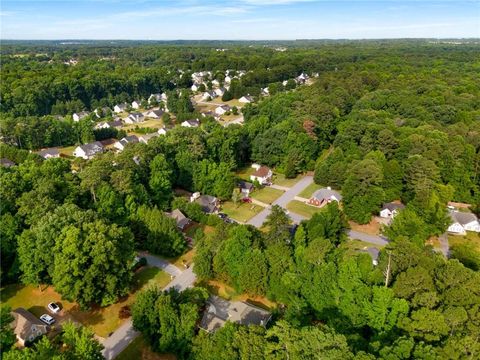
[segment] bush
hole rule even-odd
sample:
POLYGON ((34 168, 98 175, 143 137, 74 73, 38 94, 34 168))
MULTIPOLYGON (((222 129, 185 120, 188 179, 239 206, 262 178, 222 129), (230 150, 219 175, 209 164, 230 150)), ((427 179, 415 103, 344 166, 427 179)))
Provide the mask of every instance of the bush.
POLYGON ((126 305, 127 306, 123 306, 119 311, 119 318, 122 319, 126 319, 130 317, 131 315, 131 310, 130 306, 126 305))

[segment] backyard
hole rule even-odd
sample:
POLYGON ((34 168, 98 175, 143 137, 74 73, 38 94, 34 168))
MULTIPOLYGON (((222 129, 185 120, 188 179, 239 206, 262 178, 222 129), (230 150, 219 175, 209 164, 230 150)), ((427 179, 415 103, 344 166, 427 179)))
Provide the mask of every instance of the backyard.
POLYGON ((303 176, 299 175, 296 177, 292 179, 289 179, 287 178, 282 174, 275 173, 273 177, 273 184, 285 187, 291 187, 297 183, 302 177, 303 176))
POLYGON ((306 187, 302 192, 300 192, 298 196, 301 197, 308 199, 313 195, 313 193, 323 187, 324 186, 314 183, 312 183, 306 187))
POLYGON ((31 312, 37 317, 47 312, 46 305, 51 302, 56 302, 60 304, 63 312, 62 320, 64 318, 71 319, 91 328, 98 336, 105 337, 119 327, 124 320, 119 318, 119 312, 122 307, 133 303, 138 290, 152 285, 156 285, 163 288, 171 281, 170 277, 171 276, 157 268, 151 267, 146 267, 136 272, 132 282, 132 292, 128 296, 116 303, 106 307, 102 307, 96 306, 87 311, 82 311, 78 304, 62 300, 61 295, 56 292, 51 286, 41 288, 33 286, 16 284, 12 285, 8 285, 1 289, 0 296, 2 304, 8 305, 13 309, 22 307, 31 312))
POLYGON ((250 197, 257 200, 267 204, 271 204, 284 193, 282 190, 275 189, 270 187, 265 187, 263 188, 255 191, 251 193, 250 197))
POLYGON ((153 351, 149 345, 146 342, 142 335, 140 335, 131 342, 115 359, 118 360, 129 360, 133 359, 138 360, 175 360, 176 356, 172 354, 159 354, 153 351))
POLYGON ((237 221, 242 222, 246 222, 264 209, 261 206, 249 203, 239 203, 236 205, 232 202, 229 201, 222 203, 222 211, 230 217, 237 221))

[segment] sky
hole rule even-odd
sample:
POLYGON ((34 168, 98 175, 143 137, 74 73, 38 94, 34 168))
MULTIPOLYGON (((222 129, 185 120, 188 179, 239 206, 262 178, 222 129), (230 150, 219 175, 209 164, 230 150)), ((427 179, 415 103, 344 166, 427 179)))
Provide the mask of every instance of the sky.
POLYGON ((470 1, 440 0, 433 1, 413 0, 406 1, 388 0, 376 1, 352 0, 220 0, 216 1, 208 0, 60 0, 53 1, 37 0, 0 0, 0 39, 70 39, 189 40, 270 40, 400 38, 480 38, 480 0, 470 1))

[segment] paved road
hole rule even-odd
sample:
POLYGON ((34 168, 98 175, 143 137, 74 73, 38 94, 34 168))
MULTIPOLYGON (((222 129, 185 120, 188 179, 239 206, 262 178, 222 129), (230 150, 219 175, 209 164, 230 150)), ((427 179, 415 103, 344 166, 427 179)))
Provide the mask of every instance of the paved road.
POLYGON ((348 230, 347 234, 350 239, 356 239, 374 244, 382 246, 384 246, 388 244, 388 239, 382 236, 372 235, 352 230, 348 230))
MULTIPOLYGON (((305 189, 309 185, 313 182, 313 176, 305 176, 293 186, 272 203, 272 205, 278 205, 286 209, 286 205, 291 201, 294 200, 295 196, 305 189)), ((270 208, 266 208, 247 222, 247 223, 256 227, 261 227, 264 222, 266 218, 270 213, 270 208)), ((297 214, 290 213, 289 215, 295 223, 298 223, 305 218, 297 214)))
MULTIPOLYGON (((140 333, 133 328, 132 320, 130 319, 124 323, 113 333, 103 341, 104 350, 102 352, 103 356, 108 360, 112 360, 126 348, 140 333)), ((164 289, 167 290, 173 287, 180 291, 193 286, 196 279, 195 275, 192 270, 192 266, 182 272, 179 268, 169 263, 165 260, 146 253, 139 253, 140 256, 146 257, 149 265, 157 267, 167 272, 171 275, 176 276, 164 289)))
POLYGON ((444 256, 448 258, 450 253, 449 248, 448 236, 447 233, 445 233, 440 236, 439 235, 440 248, 441 252, 445 255, 444 256))

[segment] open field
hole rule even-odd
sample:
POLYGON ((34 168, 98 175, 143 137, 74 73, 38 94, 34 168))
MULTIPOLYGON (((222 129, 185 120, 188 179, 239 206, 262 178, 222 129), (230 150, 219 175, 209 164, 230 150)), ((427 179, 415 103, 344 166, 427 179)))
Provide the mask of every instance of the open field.
POLYGON ((145 127, 158 129, 163 127, 163 121, 160 119, 149 119, 142 122, 133 124, 130 124, 122 126, 122 130, 124 130, 128 132, 135 132, 135 127, 141 128, 145 128, 145 127))
POLYGON ((0 296, 2 304, 10 305, 14 309, 18 307, 22 307, 28 310, 37 316, 47 313, 46 305, 51 302, 55 302, 60 303, 64 316, 79 322, 93 330, 98 336, 105 337, 112 332, 122 324, 124 320, 119 318, 119 312, 122 307, 130 305, 134 302, 137 291, 152 285, 156 285, 160 287, 166 286, 170 281, 170 276, 166 273, 157 268, 149 267, 145 267, 137 272, 134 276, 132 283, 132 291, 129 296, 125 297, 116 303, 106 307, 101 307, 97 306, 87 311, 82 311, 77 304, 63 300, 59 294, 50 286, 42 288, 42 292, 38 287, 27 285, 8 285, 1 289, 0 296))
POLYGON ((305 217, 309 219, 310 218, 316 213, 320 212, 322 208, 319 208, 305 204, 302 202, 295 200, 293 200, 286 205, 287 209, 292 212, 305 217))
POLYGON ((314 183, 312 183, 306 187, 303 191, 298 194, 299 197, 302 197, 308 199, 313 195, 313 193, 323 187, 324 186, 314 183))
POLYGON ((475 232, 467 231, 467 233, 465 236, 455 235, 448 235, 448 239, 450 247, 461 244, 468 243, 473 244, 478 251, 480 252, 480 234, 475 232))
POLYGON ((229 201, 222 203, 222 211, 230 217, 240 222, 246 222, 264 209, 261 206, 249 203, 241 203, 239 202, 237 206, 233 204, 234 203, 229 201))
POLYGON ((352 230, 372 235, 380 235, 383 224, 377 217, 373 217, 371 221, 367 224, 365 224, 361 225, 349 220, 349 224, 352 230))
POLYGON ((297 183, 302 177, 303 176, 299 175, 295 178, 291 179, 287 179, 283 174, 274 173, 273 179, 272 183, 277 185, 287 187, 291 187, 297 183))
POLYGON ((271 204, 284 193, 282 190, 275 189, 270 187, 265 187, 263 188, 255 191, 251 193, 250 197, 265 203, 267 204, 271 204))
POLYGON ((142 335, 140 335, 131 342, 116 358, 116 360, 174 360, 176 359, 175 355, 171 354, 159 354, 153 351, 149 345, 146 342, 142 335))

